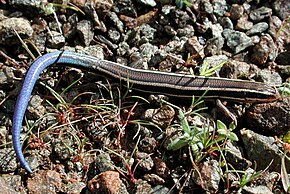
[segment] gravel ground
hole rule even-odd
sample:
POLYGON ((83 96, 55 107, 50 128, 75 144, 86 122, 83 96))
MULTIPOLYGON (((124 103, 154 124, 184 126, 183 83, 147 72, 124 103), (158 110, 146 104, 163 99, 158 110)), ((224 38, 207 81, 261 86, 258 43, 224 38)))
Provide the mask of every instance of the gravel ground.
MULTIPOLYGON (((281 180, 281 156, 290 141, 290 86, 290 0, 210 0, 123 0, 83 1, 79 0, 59 1, 0 0, 0 187, 3 193, 158 193, 286 193, 281 180), (32 175, 27 174, 17 160, 12 147, 11 130, 15 101, 20 89, 21 83, 31 62, 40 55, 57 50, 67 50, 81 53, 116 62, 136 68, 199 75, 203 67, 211 68, 221 64, 225 65, 216 69, 213 75, 235 79, 243 79, 266 83, 284 91, 283 95, 276 101, 264 103, 250 103, 223 102, 229 111, 236 116, 238 124, 235 128, 230 124, 230 120, 214 101, 206 101, 194 107, 193 111, 203 107, 208 108, 192 115, 191 99, 168 98, 167 96, 147 94, 129 90, 118 83, 91 72, 74 68, 61 66, 48 68, 40 77, 34 89, 26 114, 21 135, 24 154, 33 171, 32 175), (53 94, 44 84, 53 89, 59 96, 53 94)), ((285 169, 290 172, 289 160, 285 169)))

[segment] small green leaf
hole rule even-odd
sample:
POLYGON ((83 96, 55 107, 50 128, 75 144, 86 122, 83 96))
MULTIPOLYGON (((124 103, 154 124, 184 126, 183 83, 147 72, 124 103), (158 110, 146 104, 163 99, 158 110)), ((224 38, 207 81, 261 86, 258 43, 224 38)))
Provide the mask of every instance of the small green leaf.
POLYGON ((185 136, 180 136, 182 137, 179 137, 175 139, 166 147, 168 150, 172 150, 174 151, 179 149, 187 145, 188 145, 188 139, 186 138, 183 137, 185 136))
POLYGON ((232 132, 230 132, 228 136, 228 138, 232 141, 238 141, 238 138, 236 134, 232 132))
POLYGON ((217 120, 217 127, 218 131, 220 129, 228 130, 227 129, 226 125, 222 122, 223 121, 217 120))

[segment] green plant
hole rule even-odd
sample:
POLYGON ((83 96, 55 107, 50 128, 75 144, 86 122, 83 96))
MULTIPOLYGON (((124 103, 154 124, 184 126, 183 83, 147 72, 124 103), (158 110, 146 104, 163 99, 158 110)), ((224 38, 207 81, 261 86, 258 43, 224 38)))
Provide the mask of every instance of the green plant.
MULTIPOLYGON (((220 142, 225 142, 226 140, 237 141, 238 139, 236 135, 231 131, 236 128, 232 122, 228 129, 225 124, 218 120, 217 123, 216 128, 212 125, 211 125, 209 121, 205 119, 198 113, 201 109, 196 110, 185 113, 188 115, 194 115, 199 117, 206 123, 202 126, 189 126, 186 116, 180 108, 174 105, 170 104, 177 109, 178 113, 179 123, 177 126, 182 131, 182 135, 172 140, 170 144, 167 147, 168 150, 177 150, 185 146, 189 146, 190 150, 191 150, 195 157, 195 162, 200 162, 208 154, 220 149, 220 148, 214 145, 220 142), (216 131, 218 133, 218 137, 214 136, 216 131)), ((202 102, 198 100, 193 107, 202 102)))
POLYGON ((256 164, 254 168, 255 169, 250 170, 250 169, 245 171, 241 170, 227 170, 224 172, 229 173, 236 173, 237 177, 238 177, 238 181, 236 181, 236 186, 239 187, 239 192, 241 191, 243 187, 255 179, 256 179, 260 176, 267 171, 271 164, 272 164, 273 160, 272 160, 268 166, 263 170, 256 172, 256 164), (241 177, 240 175, 241 173, 241 177))
POLYGON ((290 96, 290 83, 283 83, 281 87, 278 88, 278 90, 282 97, 283 96, 290 96))
POLYGON ((224 61, 210 68, 210 67, 207 61, 205 59, 204 61, 200 68, 200 76, 203 76, 208 77, 213 75, 217 69, 223 66, 227 61, 224 61))
POLYGON ((175 0, 175 3, 178 8, 181 9, 184 5, 188 7, 192 7, 192 3, 188 2, 190 1, 184 0, 175 0))

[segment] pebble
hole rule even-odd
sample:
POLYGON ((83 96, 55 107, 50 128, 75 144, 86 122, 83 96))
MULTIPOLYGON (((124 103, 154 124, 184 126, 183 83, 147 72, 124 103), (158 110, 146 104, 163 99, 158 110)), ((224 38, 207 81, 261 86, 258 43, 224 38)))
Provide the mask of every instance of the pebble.
POLYGON ((16 167, 17 169, 17 164, 15 152, 14 152, 13 148, 7 148, 3 149, 0 149, 0 158, 3 158, 0 161, 0 170, 2 174, 5 173, 9 173, 15 171, 16 167))
POLYGON ((110 28, 108 31, 108 36, 114 43, 118 43, 120 40, 121 36, 120 32, 119 32, 115 29, 114 28, 110 28))
POLYGON ((235 52, 233 53, 238 53, 253 45, 251 38, 246 35, 245 33, 233 30, 227 29, 226 28, 223 32, 223 36, 224 35, 226 39, 226 44, 235 52))
POLYGON ((224 16, 225 13, 229 10, 229 6, 226 1, 227 0, 214 0, 212 1, 213 7, 213 13, 217 16, 224 16))
POLYGON ((243 16, 244 12, 244 7, 242 5, 234 4, 231 6, 230 13, 230 18, 234 20, 237 20, 243 16))
POLYGON ((157 145, 157 141, 152 137, 144 137, 140 142, 138 147, 139 147, 141 151, 145 152, 150 154, 150 153, 154 152, 155 149, 157 145))
POLYGON ((15 32, 16 31, 21 38, 24 39, 31 37, 34 31, 33 30, 30 23, 27 19, 20 17, 22 18, 8 18, 1 21, 0 22, 0 44, 5 45, 12 45, 20 42, 15 32))
POLYGON ((19 184, 21 184, 21 177, 19 175, 16 175, 12 176, 6 176, 2 177, 1 175, 0 180, 0 185, 1 193, 6 194, 20 194, 18 193, 24 194, 24 192, 16 192, 21 189, 20 188, 19 184), (16 185, 12 185, 10 182, 12 181, 8 179, 14 179, 17 177, 17 180, 16 181, 14 180, 13 183, 16 184, 16 185), (16 186, 17 184, 18 188, 17 191, 12 187, 16 187, 16 186))
POLYGON ((258 22, 266 18, 267 18, 272 15, 272 10, 273 9, 269 8, 263 6, 259 8, 251 11, 249 15, 250 19, 254 22, 258 22))
POLYGON ((264 32, 268 29, 269 25, 265 22, 261 22, 259 23, 258 23, 252 26, 252 28, 246 32, 246 35, 250 36, 248 35, 262 34, 260 33, 264 32))
POLYGON ((113 22, 115 27, 122 33, 124 32, 124 26, 123 22, 119 19, 118 15, 114 12, 109 11, 107 14, 107 17, 113 22))
POLYGON ((153 160, 150 156, 151 155, 144 152, 138 152, 140 151, 136 152, 135 157, 136 163, 138 164, 138 168, 144 170, 142 171, 147 171, 145 172, 152 170, 152 169, 154 165, 153 160))
POLYGON ((49 193, 54 194, 58 193, 62 191, 62 187, 61 189, 62 183, 61 174, 55 171, 51 170, 41 170, 32 177, 27 179, 27 189, 29 193, 49 193))
POLYGON ((121 181, 119 173, 115 171, 106 171, 99 174, 92 179, 88 181, 88 186, 89 190, 93 193, 111 193, 113 194, 118 193, 121 186, 121 181))
POLYGON ((54 49, 58 49, 62 48, 65 44, 65 37, 60 33, 56 31, 50 31, 52 32, 48 34, 47 41, 47 46, 54 49))
POLYGON ((262 69, 264 70, 258 71, 257 75, 256 75, 258 80, 262 80, 263 82, 271 85, 275 85, 278 86, 282 84, 282 79, 280 75, 276 72, 273 72, 267 69, 262 69))
POLYGON ((258 44, 257 43, 253 49, 253 53, 251 57, 251 61, 257 64, 264 64, 266 63, 268 58, 273 60, 275 57, 273 55, 275 55, 275 48, 274 44, 270 44, 272 43, 267 40, 270 40, 264 37, 262 37, 258 44), (271 55, 272 53, 272 56, 271 55))
POLYGON ((278 16, 283 20, 287 19, 288 16, 289 18, 290 12, 289 5, 289 1, 287 0, 275 0, 272 5, 273 9, 277 15, 278 16))
POLYGON ((245 31, 246 31, 250 30, 253 26, 253 22, 252 22, 248 20, 248 15, 243 15, 245 16, 240 17, 235 27, 236 30, 245 31))
POLYGON ((193 172, 192 178, 195 183, 203 188, 203 190, 204 190, 210 193, 215 193, 218 191, 220 179, 221 179, 220 175, 220 171, 218 162, 215 160, 209 160, 202 163, 198 166, 199 170, 200 173, 193 172))
POLYGON ((153 7, 155 7, 156 6, 156 2, 153 0, 137 0, 138 4, 139 3, 153 7))
POLYGON ((207 44, 204 50, 204 52, 206 56, 215 55, 220 55, 222 53, 222 49, 224 45, 224 38, 221 36, 216 37, 212 38, 207 41, 207 44))
POLYGON ((14 78, 13 80, 14 75, 13 68, 8 66, 3 66, 0 70, 0 87, 1 89, 5 88, 6 89, 10 87, 14 84, 14 78))
MULTIPOLYGON (((273 171, 280 172, 281 168, 281 159, 279 150, 282 149, 281 146, 278 146, 274 137, 270 136, 269 137, 259 134, 262 132, 256 133, 250 130, 244 129, 243 128, 240 132, 243 143, 248 146, 245 146, 245 154, 247 154, 249 160, 258 162, 257 163, 257 169, 255 170, 263 170, 269 167, 269 171, 273 171), (270 162, 272 164, 269 166, 270 162)), ((289 161, 285 164, 287 172, 289 172, 290 168, 290 163, 289 161)))
POLYGON ((154 109, 147 109, 144 114, 143 118, 147 120, 150 120, 155 123, 159 126, 161 127, 165 127, 169 126, 174 117, 175 113, 174 109, 171 106, 165 105, 160 108, 154 109))
POLYGON ((290 98, 284 97, 286 98, 282 98, 278 101, 273 102, 269 103, 256 104, 247 111, 247 125, 256 131, 260 133, 266 134, 277 135, 285 134, 289 129, 290 125, 290 111, 289 113, 290 98))
POLYGON ((220 25, 224 28, 222 29, 229 29, 233 30, 234 28, 233 23, 229 17, 220 17, 219 20, 220 25))
POLYGON ((158 176, 159 175, 153 174, 145 174, 144 177, 144 179, 150 183, 152 185, 161 185, 165 183, 165 180, 158 176))
POLYGON ((89 46, 94 37, 93 26, 92 22, 89 20, 83 20, 79 22, 78 21, 76 31, 78 34, 80 38, 81 42, 82 45, 89 46))

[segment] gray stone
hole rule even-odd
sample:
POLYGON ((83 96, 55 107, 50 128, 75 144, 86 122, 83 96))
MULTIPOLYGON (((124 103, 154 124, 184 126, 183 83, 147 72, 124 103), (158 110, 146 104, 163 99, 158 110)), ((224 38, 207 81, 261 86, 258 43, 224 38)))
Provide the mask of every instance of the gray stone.
POLYGON ((8 18, 1 21, 0 22, 0 44, 6 45, 10 45, 10 46, 16 43, 19 43, 19 40, 15 32, 16 31, 21 38, 24 39, 31 37, 33 33, 33 30, 28 20, 23 18, 8 18))
MULTIPOLYGON (((257 170, 263 170, 267 168, 273 159, 273 161, 271 165, 270 164, 269 170, 272 171, 280 172, 281 168, 281 162, 280 151, 278 151, 282 148, 280 147, 276 144, 276 140, 272 137, 268 137, 263 135, 258 134, 250 130, 243 129, 240 131, 242 140, 244 143, 245 147, 245 151, 247 155, 249 160, 254 161, 256 161, 257 166, 257 170)), ((289 162, 286 166, 287 171, 289 172, 290 168, 289 162)))
POLYGON ((65 44, 65 38, 60 32, 52 31, 50 32, 52 33, 48 33, 47 44, 47 46, 51 48, 58 49, 62 48, 65 44))
POLYGON ((93 23, 89 20, 83 20, 79 22, 78 21, 77 28, 77 33, 78 33, 83 45, 88 46, 89 46, 94 37, 93 27, 93 23))
POLYGON ((224 37, 226 38, 226 42, 229 47, 235 52, 233 53, 238 53, 253 45, 251 38, 246 35, 245 33, 232 30, 226 29, 223 32, 224 37))
POLYGON ((252 21, 257 22, 258 22, 272 15, 272 9, 268 8, 263 6, 264 7, 261 7, 257 9, 251 11, 249 16, 252 21))
POLYGON ((266 22, 261 22, 259 23, 258 23, 252 26, 252 28, 246 32, 246 35, 250 35, 259 34, 267 30, 269 26, 266 22))

